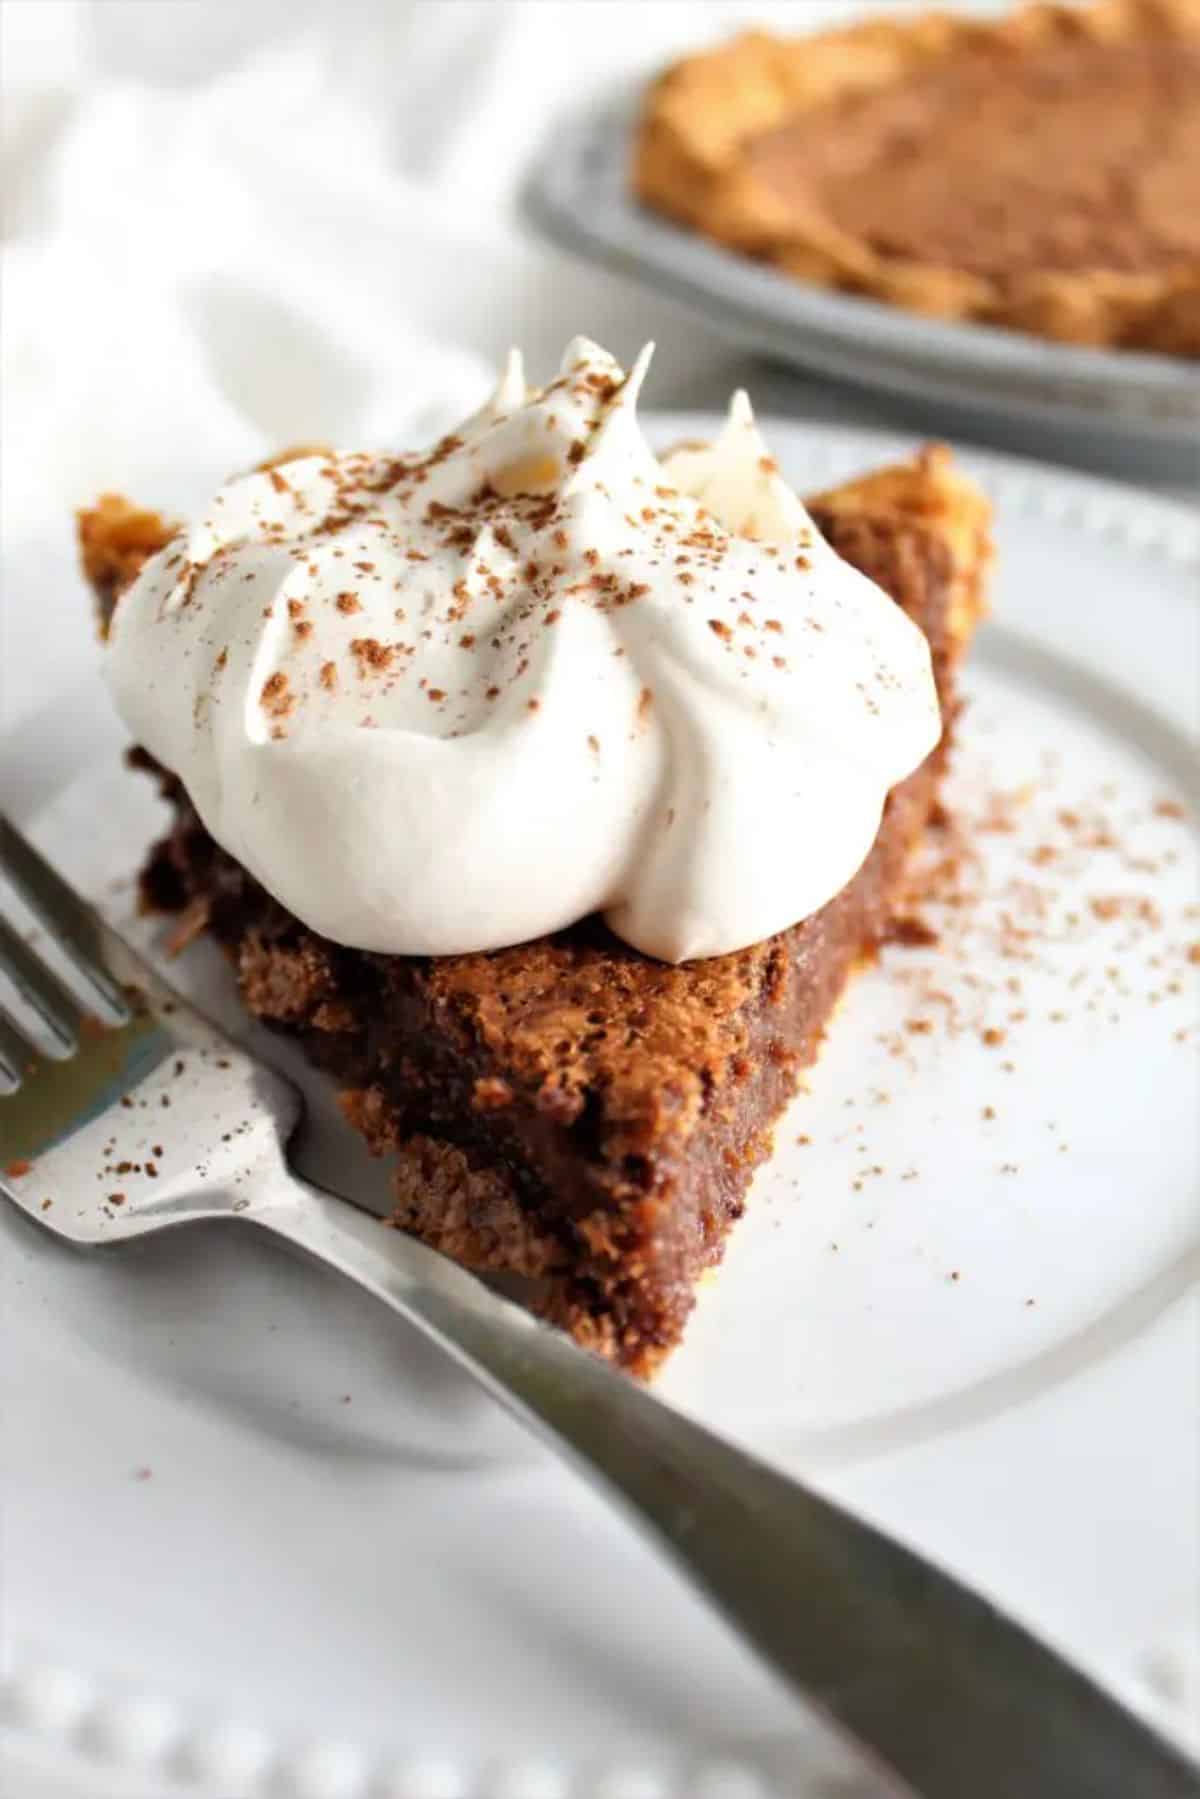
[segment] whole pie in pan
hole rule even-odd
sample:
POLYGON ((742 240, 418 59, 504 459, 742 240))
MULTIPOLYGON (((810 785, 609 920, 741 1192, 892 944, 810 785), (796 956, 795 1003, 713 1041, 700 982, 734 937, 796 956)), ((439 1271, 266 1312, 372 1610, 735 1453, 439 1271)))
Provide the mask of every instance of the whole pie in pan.
POLYGON ((874 298, 941 319, 981 321, 1068 343, 1200 356, 1200 0, 1093 0, 1092 5, 1032 4, 990 21, 943 13, 865 23, 810 37, 784 38, 755 32, 683 60, 665 72, 646 96, 635 149, 634 186, 643 202, 733 249, 772 264, 799 280, 874 298))
MULTIPOLYGON (((693 1305, 695 1282, 719 1257, 778 1119, 816 1053, 848 976, 884 941, 902 899, 910 857, 937 805, 956 711, 956 674, 983 606, 990 553, 988 503, 943 449, 934 448, 809 498, 808 522, 853 570, 862 571, 924 635, 942 729, 938 744, 888 795, 873 844, 848 882, 805 920, 734 952, 669 963, 635 949, 596 915, 509 947, 454 954, 389 954, 342 944, 306 925, 210 833, 178 773, 134 752, 158 777, 175 816, 141 876, 148 906, 178 915, 177 942, 207 930, 229 955, 248 1012, 296 1040, 338 1086, 345 1114, 392 1170, 395 1224, 474 1269, 525 1277, 531 1304, 582 1342, 634 1372, 646 1373, 677 1343, 693 1305)), ((136 577, 180 562, 174 526, 111 495, 81 516, 82 557, 105 627, 146 590, 136 577)), ((703 629, 698 635, 739 672, 759 666, 703 629)), ((681 551, 660 579, 686 583, 696 565, 681 551)), ((281 460, 271 471, 284 505, 295 466, 281 460)), ((293 629, 308 627, 316 613, 291 602, 293 629)), ((168 603, 179 612, 193 602, 187 580, 168 603)), ((766 619, 761 642, 778 643, 782 620, 766 619)), ((555 538, 553 500, 533 497, 555 538)), ((678 585, 671 604, 688 605, 695 587, 678 585)), ((386 504, 383 481, 374 482, 370 504, 386 504)), ((374 825, 380 835, 396 827, 384 812, 374 825)))

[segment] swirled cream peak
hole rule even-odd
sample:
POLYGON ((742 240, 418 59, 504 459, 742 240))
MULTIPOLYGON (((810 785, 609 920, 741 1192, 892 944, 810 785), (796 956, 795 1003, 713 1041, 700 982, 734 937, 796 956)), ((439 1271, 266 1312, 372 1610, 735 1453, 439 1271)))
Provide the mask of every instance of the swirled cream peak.
POLYGON ((825 544, 768 457, 742 394, 716 442, 654 457, 634 412, 650 352, 627 375, 595 344, 575 339, 550 385, 529 390, 515 355, 491 403, 424 455, 313 454, 235 479, 145 569, 118 607, 107 661, 111 685, 128 727, 184 784, 211 835, 310 928, 342 944, 393 953, 455 953, 513 945, 601 910, 615 933, 640 950, 673 961, 729 952, 771 935, 823 906, 854 874, 873 842, 886 793, 931 751, 941 728, 926 642, 901 609, 825 544))

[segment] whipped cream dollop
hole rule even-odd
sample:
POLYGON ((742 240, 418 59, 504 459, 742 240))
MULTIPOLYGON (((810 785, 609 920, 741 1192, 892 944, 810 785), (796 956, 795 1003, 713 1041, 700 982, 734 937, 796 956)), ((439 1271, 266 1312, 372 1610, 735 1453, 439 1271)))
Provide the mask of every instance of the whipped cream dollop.
POLYGON ((116 610, 106 665, 121 715, 141 743, 182 781, 210 834, 306 925, 338 943, 379 952, 440 954, 498 948, 551 932, 596 911, 635 948, 671 962, 735 951, 817 911, 852 878, 873 843, 886 794, 934 748, 942 727, 925 638, 895 603, 827 546, 769 457, 741 393, 717 441, 654 457, 634 412, 650 350, 627 375, 597 345, 575 339, 550 385, 528 389, 516 354, 486 407, 424 455, 312 453, 235 479, 145 567, 116 610))

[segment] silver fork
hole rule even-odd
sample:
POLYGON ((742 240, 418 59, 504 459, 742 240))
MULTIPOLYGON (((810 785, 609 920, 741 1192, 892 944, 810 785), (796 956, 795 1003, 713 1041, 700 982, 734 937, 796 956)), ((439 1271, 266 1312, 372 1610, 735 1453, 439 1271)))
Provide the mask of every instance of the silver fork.
POLYGON ((175 993, 60 878, 9 823, 0 817, 0 869, 70 960, 90 998, 85 1009, 0 915, 0 962, 40 1024, 33 1033, 0 1008, 0 1163, 0 1189, 38 1223, 75 1244, 112 1245, 175 1225, 232 1216, 300 1246, 366 1288, 440 1345, 511 1411, 623 1505, 769 1665, 865 1751, 878 1770, 927 1799, 1197 1799, 1197 1766, 1045 1645, 938 1568, 675 1411, 436 1254, 290 1172, 286 1152, 302 1106, 294 1085, 237 1047, 175 993))

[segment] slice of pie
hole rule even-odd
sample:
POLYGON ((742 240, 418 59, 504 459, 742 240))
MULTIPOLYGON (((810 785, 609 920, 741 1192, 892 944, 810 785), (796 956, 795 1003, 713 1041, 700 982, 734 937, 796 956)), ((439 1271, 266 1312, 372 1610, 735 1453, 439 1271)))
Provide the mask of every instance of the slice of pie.
MULTIPOLYGON (((717 1260, 782 1111, 814 1057, 847 978, 883 941, 901 897, 909 858, 936 805, 956 709, 956 672, 982 609, 990 556, 988 503, 939 447, 811 498, 811 519, 844 559, 873 579, 927 638, 945 730, 936 750, 890 793, 872 850, 845 887, 804 922, 738 952, 670 966, 628 947, 596 916, 540 939, 485 953, 409 956, 346 948, 306 927, 211 837, 178 778, 157 768, 175 822, 143 870, 147 905, 179 915, 178 942, 207 929, 228 954, 249 1012, 295 1039, 338 1086, 345 1114, 393 1169, 396 1225, 475 1269, 524 1277, 531 1305, 591 1348, 644 1375, 680 1340, 701 1274, 717 1260)), ((83 564, 106 623, 145 559, 168 543, 172 527, 110 495, 80 517, 83 564)))
POLYGON ((1066 342, 1200 356, 1200 0, 1093 0, 1092 5, 1030 4, 996 21, 945 13, 881 20, 799 39, 752 33, 677 63, 647 95, 636 146, 634 182, 642 201, 726 245, 775 265, 797 278, 947 319, 983 321, 1066 342))

